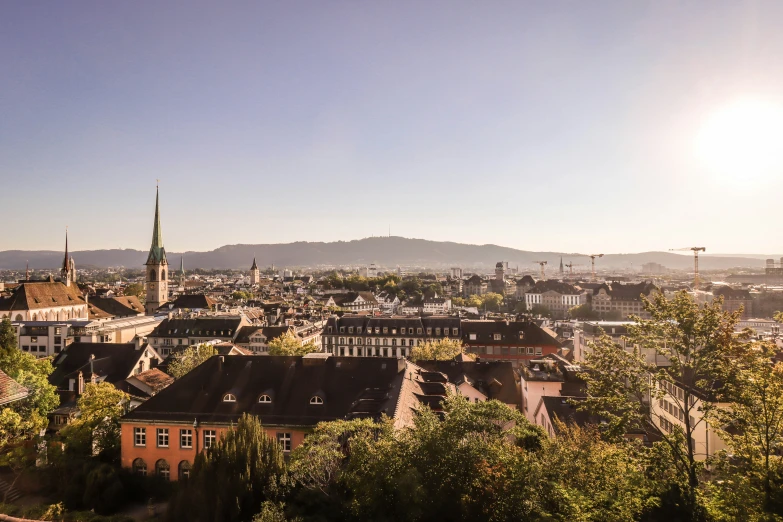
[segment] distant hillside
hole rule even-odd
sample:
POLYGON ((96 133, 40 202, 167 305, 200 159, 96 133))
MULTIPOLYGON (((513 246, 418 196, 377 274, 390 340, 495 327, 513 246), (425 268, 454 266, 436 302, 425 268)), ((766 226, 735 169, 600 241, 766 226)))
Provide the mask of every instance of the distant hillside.
MULTIPOLYGON (((493 245, 474 245, 397 237, 376 237, 344 242, 298 242, 286 244, 229 245, 207 252, 168 253, 169 264, 178 268, 180 256, 184 257, 186 268, 219 268, 248 269, 255 255, 260 266, 293 267, 324 265, 342 266, 374 263, 388 267, 412 265, 434 267, 458 266, 492 268, 497 261, 507 261, 511 267, 518 266, 522 270, 535 269, 534 262, 546 260, 548 271, 558 268, 561 256, 564 263, 572 262, 584 271, 589 269, 590 259, 580 254, 552 252, 531 252, 493 245)), ((631 254, 608 254, 596 262, 597 266, 605 268, 622 268, 637 267, 648 262, 660 263, 668 268, 688 270, 692 268, 692 256, 663 252, 646 252, 631 254)), ((141 267, 146 260, 147 251, 113 249, 73 252, 77 267, 109 267, 114 266, 141 267)), ((12 250, 0 252, 0 269, 24 269, 27 261, 34 269, 51 269, 61 266, 63 253, 55 251, 25 251, 12 250)), ((737 267, 763 267, 764 259, 736 256, 704 256, 699 263, 704 270, 737 267)))

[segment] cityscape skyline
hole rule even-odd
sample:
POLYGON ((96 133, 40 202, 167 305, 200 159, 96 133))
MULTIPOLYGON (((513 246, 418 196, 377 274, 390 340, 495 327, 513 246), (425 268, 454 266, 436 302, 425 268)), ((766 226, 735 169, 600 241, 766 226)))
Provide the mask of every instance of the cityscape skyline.
POLYGON ((783 250, 764 227, 748 224, 774 222, 778 203, 766 195, 782 187, 780 144, 783 139, 783 75, 775 65, 783 50, 783 37, 776 27, 783 5, 715 2, 707 10, 700 5, 597 3, 591 5, 451 2, 387 6, 334 2, 301 10, 285 5, 237 3, 231 11, 200 2, 183 11, 172 4, 141 3, 114 5, 79 2, 45 7, 13 1, 0 5, 0 60, 6 72, 0 80, 0 176, 8 193, 35 191, 34 213, 28 198, 7 198, 0 213, 6 227, 0 249, 59 250, 65 225, 69 225, 78 249, 147 248, 152 188, 159 177, 167 240, 173 251, 206 251, 223 245, 347 240, 388 234, 473 244, 495 244, 532 251, 625 252, 660 251, 697 244, 727 254, 783 250), (68 211, 56 218, 42 209, 68 211))

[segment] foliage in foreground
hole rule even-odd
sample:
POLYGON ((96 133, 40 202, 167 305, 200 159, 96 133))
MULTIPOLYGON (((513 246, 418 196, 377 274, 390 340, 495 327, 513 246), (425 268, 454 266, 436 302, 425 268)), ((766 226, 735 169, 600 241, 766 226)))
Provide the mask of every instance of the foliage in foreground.
POLYGON ((293 356, 301 356, 318 351, 320 348, 311 342, 303 344, 299 338, 289 330, 288 332, 272 340, 268 344, 268 351, 269 355, 293 356))
POLYGON ((191 346, 177 353, 173 356, 168 368, 168 373, 177 380, 204 362, 212 356, 217 355, 217 350, 211 345, 205 344, 201 344, 196 346, 191 346))

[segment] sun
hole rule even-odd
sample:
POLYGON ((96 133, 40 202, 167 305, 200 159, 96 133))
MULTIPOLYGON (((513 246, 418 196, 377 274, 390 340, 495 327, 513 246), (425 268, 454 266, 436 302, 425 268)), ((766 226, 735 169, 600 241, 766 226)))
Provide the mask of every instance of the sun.
POLYGON ((776 175, 783 176, 783 106, 759 99, 742 98, 712 113, 705 120, 696 138, 696 153, 699 159, 712 173, 738 180, 776 175))

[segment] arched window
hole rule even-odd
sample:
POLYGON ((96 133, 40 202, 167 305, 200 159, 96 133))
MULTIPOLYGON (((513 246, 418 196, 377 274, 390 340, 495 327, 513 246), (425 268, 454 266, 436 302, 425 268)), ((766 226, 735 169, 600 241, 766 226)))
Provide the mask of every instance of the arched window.
POLYGON ((140 458, 136 458, 133 462, 132 466, 133 472, 142 476, 147 476, 147 466, 144 460, 140 458))
POLYGON ((272 400, 270 396, 268 395, 261 395, 258 400, 259 403, 263 403, 267 404, 272 402, 272 400))
POLYGON ((153 268, 151 271, 150 269, 150 275, 149 280, 152 281, 156 281, 156 276, 157 278, 156 272, 153 268))
POLYGON ((164 268, 161 273, 161 281, 166 281, 166 272, 164 268))
POLYGON ((227 393, 223 398, 223 402, 236 402, 236 396, 230 393, 227 393))
POLYGON ((324 402, 322 398, 316 395, 316 396, 311 397, 310 401, 309 401, 311 405, 322 405, 324 402))
POLYGON ((22 321, 23 319, 22 315, 21 314, 17 314, 16 319, 15 317, 15 321, 22 321))
POLYGON ((32 321, 36 321, 37 319, 37 314, 35 313, 33 313, 32 317, 32 321))
POLYGON ((170 467, 168 463, 163 459, 161 459, 156 462, 156 474, 168 480, 170 476, 170 467))
POLYGON ((189 478, 191 470, 191 466, 189 462, 185 460, 180 462, 178 468, 178 480, 185 480, 189 478))

